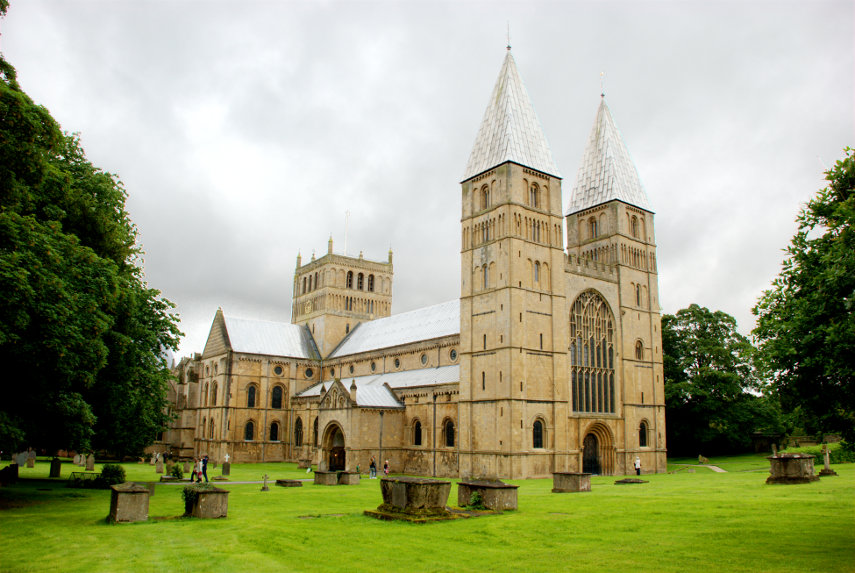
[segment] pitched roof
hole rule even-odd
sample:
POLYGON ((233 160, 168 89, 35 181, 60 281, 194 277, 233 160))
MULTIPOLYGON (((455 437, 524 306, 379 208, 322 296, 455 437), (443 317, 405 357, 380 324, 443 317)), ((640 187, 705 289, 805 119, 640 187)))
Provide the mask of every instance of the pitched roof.
POLYGON ((465 181, 498 165, 510 161, 553 176, 560 176, 541 126, 516 67, 512 53, 508 50, 479 130, 463 177, 465 181))
POLYGON ((602 98, 577 177, 576 182, 572 190, 566 213, 571 214, 613 200, 619 200, 631 205, 650 211, 649 201, 640 180, 638 173, 604 98, 602 98))
POLYGON ((309 359, 318 359, 319 355, 311 334, 306 326, 259 320, 243 319, 223 316, 226 330, 231 349, 236 352, 280 356, 309 359))
POLYGON ((448 302, 358 324, 328 357, 335 358, 375 350, 393 347, 424 340, 429 340, 460 333, 460 305, 459 298, 448 302))
MULTIPOLYGON (((380 407, 391 408, 404 406, 390 389, 440 385, 450 383, 459 382, 459 364, 431 368, 369 375, 342 379, 341 382, 345 388, 350 388, 351 384, 356 384, 356 402, 359 407, 380 407)), ((328 381, 316 384, 296 395, 300 397, 314 397, 319 396, 322 387, 329 389, 332 381, 328 381)))

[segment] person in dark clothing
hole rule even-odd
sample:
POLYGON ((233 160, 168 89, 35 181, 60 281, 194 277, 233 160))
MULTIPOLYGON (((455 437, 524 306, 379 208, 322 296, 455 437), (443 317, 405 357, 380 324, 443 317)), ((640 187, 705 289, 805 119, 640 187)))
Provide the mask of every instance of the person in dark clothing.
POLYGON ((206 454, 202 459, 202 474, 205 478, 205 482, 208 482, 207 469, 208 461, 208 457, 206 454))

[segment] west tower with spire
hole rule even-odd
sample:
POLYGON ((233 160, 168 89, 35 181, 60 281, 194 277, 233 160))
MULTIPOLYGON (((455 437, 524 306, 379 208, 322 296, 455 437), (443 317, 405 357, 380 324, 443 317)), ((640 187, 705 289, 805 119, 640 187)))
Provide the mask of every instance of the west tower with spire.
POLYGON ((564 420, 557 414, 567 399, 566 374, 566 308, 562 277, 564 264, 562 222, 561 177, 509 48, 469 158, 462 183, 460 434, 460 470, 462 476, 543 475, 553 471, 557 435, 563 434, 564 420))

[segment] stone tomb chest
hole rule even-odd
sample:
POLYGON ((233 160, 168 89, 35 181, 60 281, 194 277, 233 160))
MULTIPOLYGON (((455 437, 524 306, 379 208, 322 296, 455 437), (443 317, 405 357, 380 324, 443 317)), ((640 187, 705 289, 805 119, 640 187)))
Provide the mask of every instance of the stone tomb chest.
POLYGON ((432 479, 402 476, 393 478, 387 477, 381 478, 380 484, 383 503, 374 511, 366 511, 364 514, 381 519, 398 519, 410 521, 427 521, 437 519, 446 519, 454 517, 446 508, 452 482, 432 479))
POLYGON ((579 473, 557 472, 553 474, 553 493, 582 492, 587 492, 591 491, 590 476, 592 475, 588 473, 579 473))
POLYGON ((818 481, 819 477, 814 474, 814 456, 806 454, 792 453, 779 453, 778 455, 767 457, 770 461, 770 475, 765 482, 768 484, 793 484, 808 483, 814 481, 818 481))
POLYGON ((130 482, 111 486, 111 502, 108 520, 115 523, 121 523, 141 521, 146 521, 148 518, 149 502, 149 496, 150 492, 148 487, 130 482))
POLYGON ((458 485, 458 506, 464 507, 470 504, 472 496, 476 492, 480 494, 482 502, 485 508, 499 511, 504 510, 514 510, 518 509, 517 496, 517 490, 519 486, 505 483, 496 479, 460 481, 458 485))

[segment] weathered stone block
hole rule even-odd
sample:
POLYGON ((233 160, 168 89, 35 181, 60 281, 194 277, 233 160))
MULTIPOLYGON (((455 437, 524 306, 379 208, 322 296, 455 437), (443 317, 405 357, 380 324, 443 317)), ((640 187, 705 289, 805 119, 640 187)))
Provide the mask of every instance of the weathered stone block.
POLYGON ((149 500, 149 488, 135 483, 124 483, 111 486, 111 500, 110 513, 108 519, 112 522, 121 523, 141 521, 146 521, 148 518, 149 500))
POLYGON ((302 487, 303 483, 299 480, 281 479, 276 480, 275 485, 282 487, 302 487))
POLYGON ((792 484, 807 483, 820 480, 818 476, 814 475, 814 456, 806 454, 790 453, 780 453, 776 456, 771 456, 766 459, 770 459, 770 475, 765 482, 768 484, 792 484))
POLYGON ((60 459, 55 457, 51 460, 49 477, 54 478, 59 478, 61 475, 61 463, 60 459))
POLYGON ((590 478, 591 474, 586 473, 555 472, 553 475, 553 493, 582 492, 586 492, 591 491, 590 478))
POLYGON ((342 471, 338 473, 338 478, 337 483, 340 485, 358 485, 360 482, 360 475, 356 472, 350 472, 342 471))
POLYGON ((211 487, 202 489, 198 489, 190 507, 185 503, 185 509, 186 513, 193 517, 205 519, 211 519, 227 517, 228 507, 228 497, 229 491, 211 487))
POLYGON ((416 514, 447 513, 446 506, 451 486, 451 482, 431 479, 408 477, 404 476, 392 478, 385 477, 381 479, 381 491, 384 503, 377 509, 381 509, 416 514))
POLYGON ((494 510, 515 510, 518 508, 517 491, 519 486, 505 483, 499 480, 471 480, 458 482, 458 500, 457 505, 463 507, 470 504, 471 497, 476 492, 480 494, 483 505, 487 508, 494 510))
POLYGON ((314 485, 338 485, 338 472, 320 471, 314 471, 314 485))
POLYGON ((230 466, 231 466, 230 462, 224 462, 222 468, 222 475, 225 476, 229 476, 230 474, 230 466))

